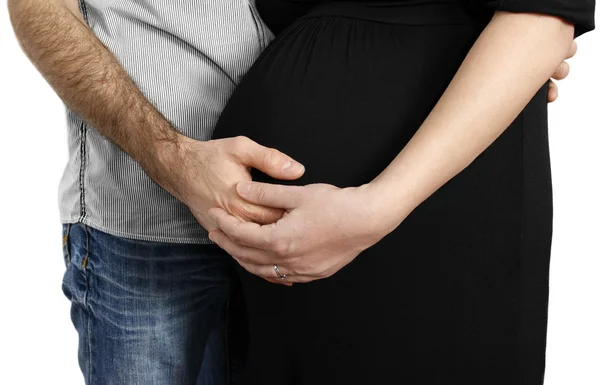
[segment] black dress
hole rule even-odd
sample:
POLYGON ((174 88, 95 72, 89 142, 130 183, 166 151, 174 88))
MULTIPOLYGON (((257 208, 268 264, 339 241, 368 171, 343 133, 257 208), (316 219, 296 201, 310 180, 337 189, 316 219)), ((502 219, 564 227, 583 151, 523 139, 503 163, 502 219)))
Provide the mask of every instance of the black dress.
MULTIPOLYGON (((462 172, 420 205, 398 228, 329 279, 287 287, 271 284, 238 268, 247 306, 250 342, 247 385, 375 385, 386 384, 423 385, 542 385, 544 372, 549 263, 552 229, 552 192, 547 130, 547 82, 503 135, 462 172)), ((403 148, 437 102, 499 2, 424 0, 364 3, 257 0, 258 11, 277 35, 242 81, 222 115, 215 132, 216 138, 244 135, 264 145, 277 148, 305 164, 307 173, 297 182, 278 182, 253 170, 254 180, 288 184, 329 183, 341 187, 362 185, 377 176, 403 148)), ((577 35, 593 28, 593 2, 552 0, 544 1, 504 0, 502 9, 557 14, 577 24, 577 35)))

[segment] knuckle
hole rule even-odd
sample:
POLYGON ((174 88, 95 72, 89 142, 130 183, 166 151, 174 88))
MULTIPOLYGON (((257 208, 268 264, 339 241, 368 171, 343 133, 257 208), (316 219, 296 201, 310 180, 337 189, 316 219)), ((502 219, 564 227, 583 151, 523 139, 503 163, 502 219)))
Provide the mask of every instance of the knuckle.
POLYGON ((231 256, 232 257, 236 260, 242 264, 244 264, 246 263, 243 258, 242 258, 238 252, 231 250, 232 251, 228 251, 228 252, 231 256))
POLYGON ((239 244, 241 240, 240 234, 239 233, 237 229, 233 229, 228 235, 230 239, 233 243, 239 244))
POLYGON ((238 253, 235 258, 242 263, 246 264, 250 264, 251 260, 251 258, 246 254, 242 253, 238 253))
POLYGON ((283 215, 280 211, 268 208, 259 208, 253 215, 252 220, 257 223, 265 225, 273 223, 279 220, 283 215))
POLYGON ((282 210, 270 208, 262 208, 257 212, 257 216, 256 220, 260 222, 261 224, 265 225, 272 224, 276 222, 283 217, 284 211, 282 210))
POLYGON ((281 154, 278 150, 271 148, 267 148, 262 154, 262 160, 264 165, 266 166, 275 167, 279 166, 282 162, 282 158, 281 154))
POLYGON ((257 192, 257 198, 258 202, 264 202, 266 198, 267 192, 266 187, 262 185, 261 185, 257 192))
POLYGON ((241 202, 234 202, 229 205, 228 209, 231 214, 232 215, 239 218, 246 219, 250 218, 252 214, 252 213, 246 205, 241 202))
POLYGON ((241 236, 240 232, 237 226, 232 226, 232 228, 227 230, 225 234, 229 240, 230 241, 236 245, 240 244, 241 236))
MULTIPOLYGON (((273 223, 280 219, 284 214, 275 209, 243 203, 237 203, 231 205, 229 209, 231 214, 241 220, 255 222, 261 224, 268 224, 273 223)), ((259 203, 263 201, 260 199, 259 203)))
POLYGON ((247 254, 239 250, 234 250, 232 254, 231 251, 229 254, 240 263, 245 265, 249 263, 247 254))
POLYGON ((242 135, 240 135, 233 138, 232 137, 232 142, 234 151, 240 151, 240 150, 245 148, 250 145, 252 141, 247 137, 242 135))
POLYGON ((321 269, 318 273, 317 271, 316 277, 319 279, 324 279, 329 277, 332 275, 331 271, 328 270, 330 269, 326 269, 322 270, 321 269))
POLYGON ((306 274, 302 271, 301 265, 300 267, 296 261, 287 261, 286 264, 287 271, 289 272, 289 275, 296 276, 301 276, 306 274))
POLYGON ((315 269, 312 265, 300 260, 296 260, 290 265, 293 266, 294 271, 294 275, 309 276, 314 274, 315 269))
POLYGON ((563 78, 567 76, 569 72, 569 65, 565 62, 563 62, 558 68, 556 72, 556 76, 560 78, 563 78))
POLYGON ((279 256, 284 256, 288 254, 289 248, 289 243, 288 241, 284 239, 280 239, 280 240, 275 241, 272 246, 272 248, 275 254, 279 256))

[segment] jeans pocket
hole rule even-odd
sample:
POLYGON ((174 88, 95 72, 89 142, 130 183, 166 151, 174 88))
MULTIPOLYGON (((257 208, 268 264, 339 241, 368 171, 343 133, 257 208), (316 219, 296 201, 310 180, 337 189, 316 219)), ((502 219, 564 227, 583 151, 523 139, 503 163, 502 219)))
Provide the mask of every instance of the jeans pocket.
POLYGON ((70 252, 70 245, 69 234, 71 226, 71 225, 72 224, 68 223, 66 224, 62 224, 62 246, 63 260, 66 268, 69 264, 71 259, 70 252))

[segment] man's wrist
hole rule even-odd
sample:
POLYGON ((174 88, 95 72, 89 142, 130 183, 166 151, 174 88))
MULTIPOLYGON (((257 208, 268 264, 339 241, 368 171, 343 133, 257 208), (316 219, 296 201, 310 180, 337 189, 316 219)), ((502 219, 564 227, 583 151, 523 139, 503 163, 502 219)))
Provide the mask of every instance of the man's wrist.
POLYGON ((178 199, 182 200, 184 195, 181 189, 181 173, 187 166, 184 164, 189 161, 190 145, 194 140, 180 133, 173 128, 168 128, 161 133, 155 132, 147 137, 147 141, 137 149, 135 155, 130 153, 152 179, 168 191, 178 199))

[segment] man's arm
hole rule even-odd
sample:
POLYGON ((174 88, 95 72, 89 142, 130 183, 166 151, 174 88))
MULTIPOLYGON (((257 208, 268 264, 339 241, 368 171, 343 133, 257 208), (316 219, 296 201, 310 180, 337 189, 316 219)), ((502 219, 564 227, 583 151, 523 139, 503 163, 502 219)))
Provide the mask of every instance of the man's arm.
POLYGON ((283 170, 283 165, 292 159, 272 149, 262 147, 246 138, 237 138, 206 142, 195 141, 179 133, 171 124, 144 96, 114 56, 94 34, 84 21, 76 0, 8 0, 8 6, 15 33, 25 53, 63 101, 74 111, 136 160, 153 179, 187 205, 205 227, 212 227, 204 211, 216 204, 240 217, 267 223, 281 217, 282 211, 247 204, 238 198, 234 188, 236 182, 251 178, 246 166, 259 168, 280 179, 297 179, 303 172, 303 168, 295 162, 296 169, 283 170), (218 171, 209 168, 219 167, 218 171))
POLYGON ((87 26, 78 8, 77 0, 8 0, 12 24, 23 50, 59 96, 68 106, 96 128, 104 135, 127 152, 153 175, 160 174, 154 149, 177 145, 178 133, 142 94, 114 56, 98 39, 87 26))

